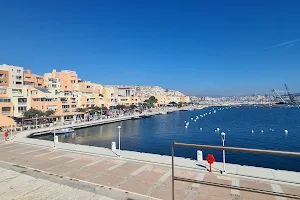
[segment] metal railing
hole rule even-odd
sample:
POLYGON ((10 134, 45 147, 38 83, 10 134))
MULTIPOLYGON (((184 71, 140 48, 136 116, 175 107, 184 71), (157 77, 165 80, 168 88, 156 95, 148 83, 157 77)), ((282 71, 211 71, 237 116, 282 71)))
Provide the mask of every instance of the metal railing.
POLYGON ((175 195, 174 191, 175 187, 175 180, 180 181, 194 183, 207 185, 225 188, 245 191, 252 192, 281 197, 300 199, 300 196, 292 194, 281 193, 277 192, 270 191, 251 188, 236 186, 218 183, 206 181, 202 181, 198 180, 179 177, 174 176, 174 148, 177 147, 195 148, 198 149, 219 150, 223 150, 237 152, 251 153, 260 154, 265 154, 283 156, 287 156, 300 157, 300 152, 294 152, 276 151, 272 150, 252 149, 247 148, 229 147, 218 146, 193 144, 181 143, 173 142, 172 145, 172 199, 174 200, 175 198, 174 194, 175 195))

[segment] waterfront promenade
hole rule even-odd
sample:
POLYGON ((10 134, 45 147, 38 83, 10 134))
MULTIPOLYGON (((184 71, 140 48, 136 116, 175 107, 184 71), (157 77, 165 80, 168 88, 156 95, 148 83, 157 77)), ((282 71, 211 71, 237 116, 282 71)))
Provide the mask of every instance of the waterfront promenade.
MULTIPOLYGON (((94 192, 95 188, 106 188, 105 192, 100 192, 96 195, 102 195, 114 199, 144 199, 146 198, 171 199, 171 160, 170 156, 165 156, 127 151, 121 151, 122 158, 119 159, 116 152, 103 148, 80 145, 61 143, 57 143, 55 148, 53 148, 53 142, 26 138, 13 142, 2 142, 0 145, 1 150, 0 157, 0 161, 7 164, 24 167, 28 170, 36 170, 35 172, 41 174, 46 174, 45 179, 51 182, 47 176, 59 177, 61 180, 77 182, 79 186, 77 190, 81 188, 94 188, 88 190, 94 192), (82 183, 90 185, 88 186, 80 186, 82 183)), ((244 187, 247 187, 271 191, 300 195, 300 173, 275 170, 269 169, 228 164, 226 166, 228 170, 226 175, 221 175, 219 170, 221 166, 218 162, 214 167, 214 173, 209 173, 205 167, 198 166, 206 163, 198 163, 194 160, 186 159, 177 157, 175 160, 175 175, 181 177, 214 182, 244 187)), ((175 191, 176 199, 284 199, 266 195, 203 185, 194 184, 175 181, 175 191)), ((18 180, 12 182, 8 182, 15 179, 10 179, 6 180, 2 180, 0 186, 5 188, 10 184, 17 184, 18 180)), ((8 195, 8 191, 4 190, 0 195, 8 195)), ((27 199, 21 195, 18 199, 27 199)), ((43 199, 56 199, 46 197, 43 199)), ((73 188, 71 182, 69 187, 73 188)), ((33 194, 38 194, 38 190, 33 194)), ((95 194, 90 194, 92 198, 95 194)), ((26 192, 30 194, 31 190, 26 192)))

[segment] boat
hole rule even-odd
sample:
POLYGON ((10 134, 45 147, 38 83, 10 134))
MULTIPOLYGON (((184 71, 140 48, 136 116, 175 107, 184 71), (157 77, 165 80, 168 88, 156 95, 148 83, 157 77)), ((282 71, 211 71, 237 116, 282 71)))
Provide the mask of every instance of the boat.
POLYGON ((148 114, 144 114, 144 115, 139 116, 142 118, 150 118, 152 116, 148 114))
MULTIPOLYGON (((56 136, 58 134, 63 134, 70 133, 74 132, 74 129, 70 128, 65 128, 56 130, 55 131, 56 136)), ((50 130, 50 133, 54 134, 54 133, 53 129, 51 132, 50 130)))
POLYGON ((183 108, 185 109, 180 109, 180 111, 189 111, 189 109, 183 108))
POLYGON ((167 114, 167 112, 163 111, 159 112, 160 115, 167 114))
POLYGON ((141 117, 137 116, 136 117, 132 117, 131 119, 136 120, 137 119, 141 119, 141 117))

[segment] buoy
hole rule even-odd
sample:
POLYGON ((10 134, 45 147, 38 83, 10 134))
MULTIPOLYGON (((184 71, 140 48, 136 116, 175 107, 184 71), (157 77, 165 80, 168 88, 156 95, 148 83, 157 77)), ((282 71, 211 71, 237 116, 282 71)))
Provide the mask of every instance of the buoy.
POLYGON ((288 134, 288 130, 283 131, 286 133, 284 134, 288 134))
POLYGON ((253 133, 254 133, 254 130, 250 131, 253 133))
POLYGON ((186 124, 185 128, 189 127, 187 126, 186 124))
POLYGON ((190 119, 193 120, 193 118, 190 119))
POLYGON ((198 121, 196 120, 195 118, 194 122, 198 121))
POLYGON ((231 129, 228 129, 228 133, 230 130, 231 129))
POLYGON ((262 133, 265 131, 261 130, 261 134, 262 133))
POLYGON ((202 131, 202 128, 200 128, 200 131, 202 131))
POLYGON ((220 131, 220 128, 215 129, 218 131, 220 131))

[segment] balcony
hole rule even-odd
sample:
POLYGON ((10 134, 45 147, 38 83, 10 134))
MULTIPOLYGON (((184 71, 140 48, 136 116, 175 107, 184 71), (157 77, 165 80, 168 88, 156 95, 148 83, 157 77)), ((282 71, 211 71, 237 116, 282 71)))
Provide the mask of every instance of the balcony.
POLYGON ((61 101, 63 105, 64 104, 68 104, 68 101, 61 101))
POLYGON ((27 102, 18 102, 18 105, 27 105, 27 102))

